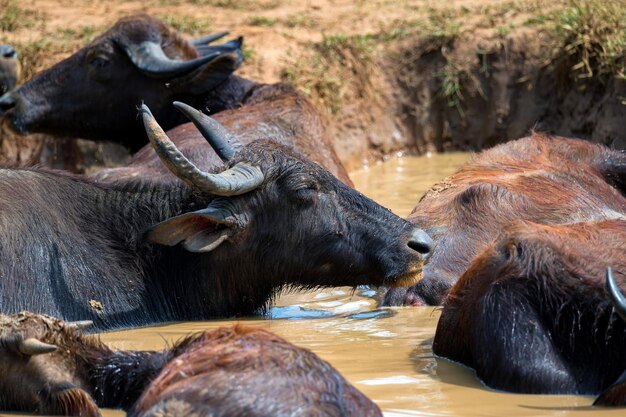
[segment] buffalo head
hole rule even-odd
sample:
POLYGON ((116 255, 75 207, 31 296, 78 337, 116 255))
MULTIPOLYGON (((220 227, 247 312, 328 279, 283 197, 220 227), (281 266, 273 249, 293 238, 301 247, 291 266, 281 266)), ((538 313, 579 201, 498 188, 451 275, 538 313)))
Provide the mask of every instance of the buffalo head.
POLYGON ((70 354, 70 347, 83 345, 79 341, 79 330, 91 322, 80 322, 68 323, 51 317, 26 313, 11 315, 0 315, 0 371, 2 375, 0 379, 0 409, 26 411, 33 413, 53 415, 79 415, 95 417, 100 415, 98 408, 90 395, 81 388, 88 381, 89 375, 78 366, 74 353, 70 354))
POLYGON ((270 140, 259 140, 242 147, 236 137, 210 117, 182 103, 174 104, 191 119, 229 168, 217 174, 203 172, 182 155, 157 123, 145 104, 141 111, 149 138, 160 157, 173 173, 188 184, 204 193, 215 196, 207 207, 168 219, 154 226, 148 233, 148 238, 154 242, 171 246, 181 244, 190 252, 212 252, 212 272, 217 276, 227 275, 227 271, 237 271, 237 282, 243 276, 258 277, 254 284, 266 290, 287 285, 310 287, 328 285, 388 284, 399 285, 415 281, 421 269, 423 258, 429 253, 432 241, 428 235, 338 180, 321 167, 287 147, 270 140))
POLYGON ((19 73, 19 62, 17 59, 17 52, 11 45, 0 45, 0 94, 3 94, 13 88, 16 84, 19 73))
POLYGON ((219 45, 207 45, 226 34, 222 33, 188 42, 160 22, 146 15, 141 15, 122 19, 92 42, 71 56, 39 74, 15 90, 0 97, 0 117, 4 114, 10 126, 19 133, 43 133, 115 141, 137 149, 145 143, 145 134, 135 116, 134 107, 143 102, 151 107, 169 129, 178 123, 163 112, 173 99, 192 99, 194 95, 205 93, 226 79, 242 63, 241 38, 219 45))

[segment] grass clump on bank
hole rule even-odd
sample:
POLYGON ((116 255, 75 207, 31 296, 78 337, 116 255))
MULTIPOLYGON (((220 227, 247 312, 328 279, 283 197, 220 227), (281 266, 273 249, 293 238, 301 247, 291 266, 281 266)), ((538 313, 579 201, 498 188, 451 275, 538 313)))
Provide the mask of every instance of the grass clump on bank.
POLYGON ((616 76, 626 79, 626 1, 584 0, 570 0, 565 8, 555 13, 554 22, 559 52, 574 63, 571 68, 576 79, 587 79, 597 76, 601 77, 616 76))
POLYGON ((0 0, 0 31, 11 32, 23 28, 30 28, 34 26, 38 19, 38 16, 36 12, 22 8, 17 0, 0 0))
POLYGON ((294 84, 305 94, 317 102, 331 114, 335 114, 340 111, 350 89, 350 83, 356 83, 360 85, 367 84, 369 68, 372 63, 372 57, 376 44, 377 38, 371 34, 359 35, 347 35, 343 33, 324 35, 321 42, 312 44, 313 54, 299 61, 292 67, 284 70, 282 77, 284 81, 294 84))

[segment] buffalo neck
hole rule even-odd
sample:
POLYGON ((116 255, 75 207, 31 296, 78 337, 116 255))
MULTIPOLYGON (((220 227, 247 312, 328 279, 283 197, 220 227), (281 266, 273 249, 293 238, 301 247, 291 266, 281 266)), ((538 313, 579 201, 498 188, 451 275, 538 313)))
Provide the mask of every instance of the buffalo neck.
POLYGON ((107 348, 105 351, 99 352, 100 356, 91 358, 87 364, 87 369, 91 394, 98 406, 108 408, 120 408, 127 410, 133 405, 151 382, 159 373, 171 358, 171 354, 166 351, 112 351, 107 348))
POLYGON ((123 266, 124 281, 111 276, 108 280, 116 282, 122 292, 130 281, 139 285, 144 293, 134 301, 134 307, 127 313, 116 312, 97 325, 104 328, 144 325, 159 322, 205 319, 236 314, 252 314, 265 306, 281 283, 263 280, 259 275, 259 260, 242 267, 241 256, 232 256, 231 243, 226 243, 215 251, 207 253, 191 253, 180 245, 170 247, 147 242, 146 231, 152 226, 171 217, 207 207, 214 197, 196 191, 187 186, 181 184, 162 186, 109 188, 99 197, 103 210, 102 222, 111 242, 120 249, 117 255, 132 259, 135 269, 123 266), (117 224, 120 226, 111 228, 109 224, 117 224))

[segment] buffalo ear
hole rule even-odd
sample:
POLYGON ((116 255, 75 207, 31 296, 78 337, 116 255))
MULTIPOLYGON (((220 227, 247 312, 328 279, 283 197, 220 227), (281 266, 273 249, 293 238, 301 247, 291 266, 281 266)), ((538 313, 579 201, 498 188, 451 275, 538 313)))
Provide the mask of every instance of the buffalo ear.
POLYGON ((235 233, 236 220, 230 211, 217 208, 209 207, 208 208, 194 212, 183 214, 169 219, 155 225, 147 232, 147 238, 152 242, 169 246, 174 246, 180 243, 190 252, 208 252, 215 249, 235 233))
POLYGON ((241 44, 241 40, 235 40, 222 45, 210 46, 204 48, 213 48, 216 50, 212 52, 205 51, 204 55, 212 53, 219 54, 216 58, 201 66, 187 75, 172 80, 169 84, 171 88, 194 94, 201 94, 211 90, 224 81, 240 66, 243 61, 243 54, 240 48, 241 44))

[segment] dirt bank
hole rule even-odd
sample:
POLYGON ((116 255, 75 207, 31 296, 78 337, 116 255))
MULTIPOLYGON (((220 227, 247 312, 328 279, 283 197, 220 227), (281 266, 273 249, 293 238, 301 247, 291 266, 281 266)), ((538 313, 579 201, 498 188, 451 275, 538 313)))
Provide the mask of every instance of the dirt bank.
MULTIPOLYGON (((240 73, 264 82, 288 81, 297 85, 325 114, 339 155, 350 170, 393 153, 478 149, 525 135, 533 128, 567 136, 581 137, 626 149, 626 82, 624 71, 626 0, 607 2, 572 0, 550 2, 533 0, 519 1, 461 0, 434 6, 425 0, 393 1, 320 0, 313 2, 266 0, 259 2, 227 0, 161 0, 99 3, 87 0, 62 6, 48 0, 0 0, 5 15, 0 10, 0 42, 13 42, 22 52, 22 65, 26 78, 73 52, 121 16, 144 11, 160 17, 190 36, 226 29, 245 36, 247 60, 240 73)), ((35 161, 83 170, 103 162, 108 166, 124 160, 124 153, 117 148, 83 142, 58 144, 40 137, 21 140, 4 133, 0 151, 5 160, 31 163, 35 161)))

